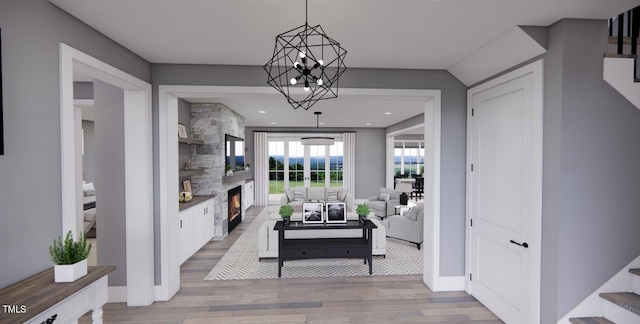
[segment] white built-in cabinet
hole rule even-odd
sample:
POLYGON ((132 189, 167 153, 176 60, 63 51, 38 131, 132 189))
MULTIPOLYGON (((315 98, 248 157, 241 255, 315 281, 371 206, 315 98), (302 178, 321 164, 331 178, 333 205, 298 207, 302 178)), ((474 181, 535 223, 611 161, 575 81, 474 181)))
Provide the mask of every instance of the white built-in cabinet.
MULTIPOLYGON (((243 192, 244 198, 244 210, 248 209, 248 208, 254 204, 254 182, 252 179, 251 181, 247 181, 244 186, 244 194, 243 192)), ((243 215, 244 217, 244 212, 243 215)))
POLYGON ((210 199, 189 208, 179 212, 179 237, 180 265, 196 252, 205 244, 213 238, 214 232, 214 199, 210 199))

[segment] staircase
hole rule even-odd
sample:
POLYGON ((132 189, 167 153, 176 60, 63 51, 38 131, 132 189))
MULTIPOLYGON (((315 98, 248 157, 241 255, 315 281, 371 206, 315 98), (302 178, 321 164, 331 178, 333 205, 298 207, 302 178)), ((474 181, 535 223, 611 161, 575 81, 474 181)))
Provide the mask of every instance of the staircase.
MULTIPOLYGON (((599 299, 601 310, 599 311, 600 315, 592 317, 575 317, 569 318, 569 323, 580 324, 606 324, 610 323, 625 324, 635 324, 640 323, 640 294, 640 268, 631 268, 625 272, 621 271, 617 278, 613 278, 612 281, 619 281, 616 283, 608 282, 604 287, 608 285, 611 287, 620 286, 620 283, 626 283, 631 291, 619 291, 607 292, 606 288, 602 288, 605 292, 597 292, 599 299)), ((592 306, 591 313, 596 312, 592 306)))
POLYGON ((637 267, 640 263, 640 257, 638 257, 603 285, 584 301, 557 323, 590 324, 607 324, 611 323, 622 324, 635 324, 640 323, 640 280, 640 268, 637 267), (576 314, 589 314, 592 316, 581 316, 576 314))
POLYGON ((640 256, 638 256, 618 272, 573 309, 563 316, 557 323, 560 324, 602 324, 606 323, 629 324, 636 324, 640 323, 640 256))
POLYGON ((629 324, 640 323, 640 295, 637 294, 637 288, 640 288, 640 268, 629 269, 629 273, 633 278, 633 292, 620 292, 598 293, 603 302, 602 307, 603 317, 584 317, 570 318, 569 321, 575 324, 606 324, 610 323, 625 324, 629 324))

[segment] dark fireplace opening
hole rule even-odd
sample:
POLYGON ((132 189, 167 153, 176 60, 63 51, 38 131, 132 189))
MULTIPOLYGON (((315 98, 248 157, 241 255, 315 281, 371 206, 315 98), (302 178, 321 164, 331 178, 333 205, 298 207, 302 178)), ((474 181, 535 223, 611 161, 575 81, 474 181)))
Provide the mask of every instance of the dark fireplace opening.
POLYGON ((228 190, 228 232, 231 232, 242 220, 242 203, 241 205, 242 198, 241 191, 241 186, 239 186, 228 190))

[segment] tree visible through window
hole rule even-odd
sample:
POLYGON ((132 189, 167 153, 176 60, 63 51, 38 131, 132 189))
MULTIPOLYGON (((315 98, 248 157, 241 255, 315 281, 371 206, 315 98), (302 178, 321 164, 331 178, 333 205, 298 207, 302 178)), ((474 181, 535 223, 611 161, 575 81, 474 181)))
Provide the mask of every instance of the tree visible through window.
POLYGON ((282 194, 284 191, 284 182, 285 178, 284 175, 285 170, 284 159, 284 141, 273 141, 269 143, 269 194, 282 194))

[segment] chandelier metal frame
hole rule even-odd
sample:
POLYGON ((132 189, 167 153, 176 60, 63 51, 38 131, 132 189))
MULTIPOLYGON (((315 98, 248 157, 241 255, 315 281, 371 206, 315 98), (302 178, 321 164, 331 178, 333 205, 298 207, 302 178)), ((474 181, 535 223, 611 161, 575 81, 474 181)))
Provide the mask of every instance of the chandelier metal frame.
POLYGON ((276 36, 276 42, 273 53, 273 57, 265 64, 264 68, 268 75, 268 84, 283 94, 289 103, 294 109, 301 108, 307 110, 320 100, 335 98, 338 96, 338 78, 347 70, 344 61, 347 51, 335 40, 327 36, 320 25, 312 26, 308 25, 308 2, 305 0, 305 24, 285 32, 276 36))

